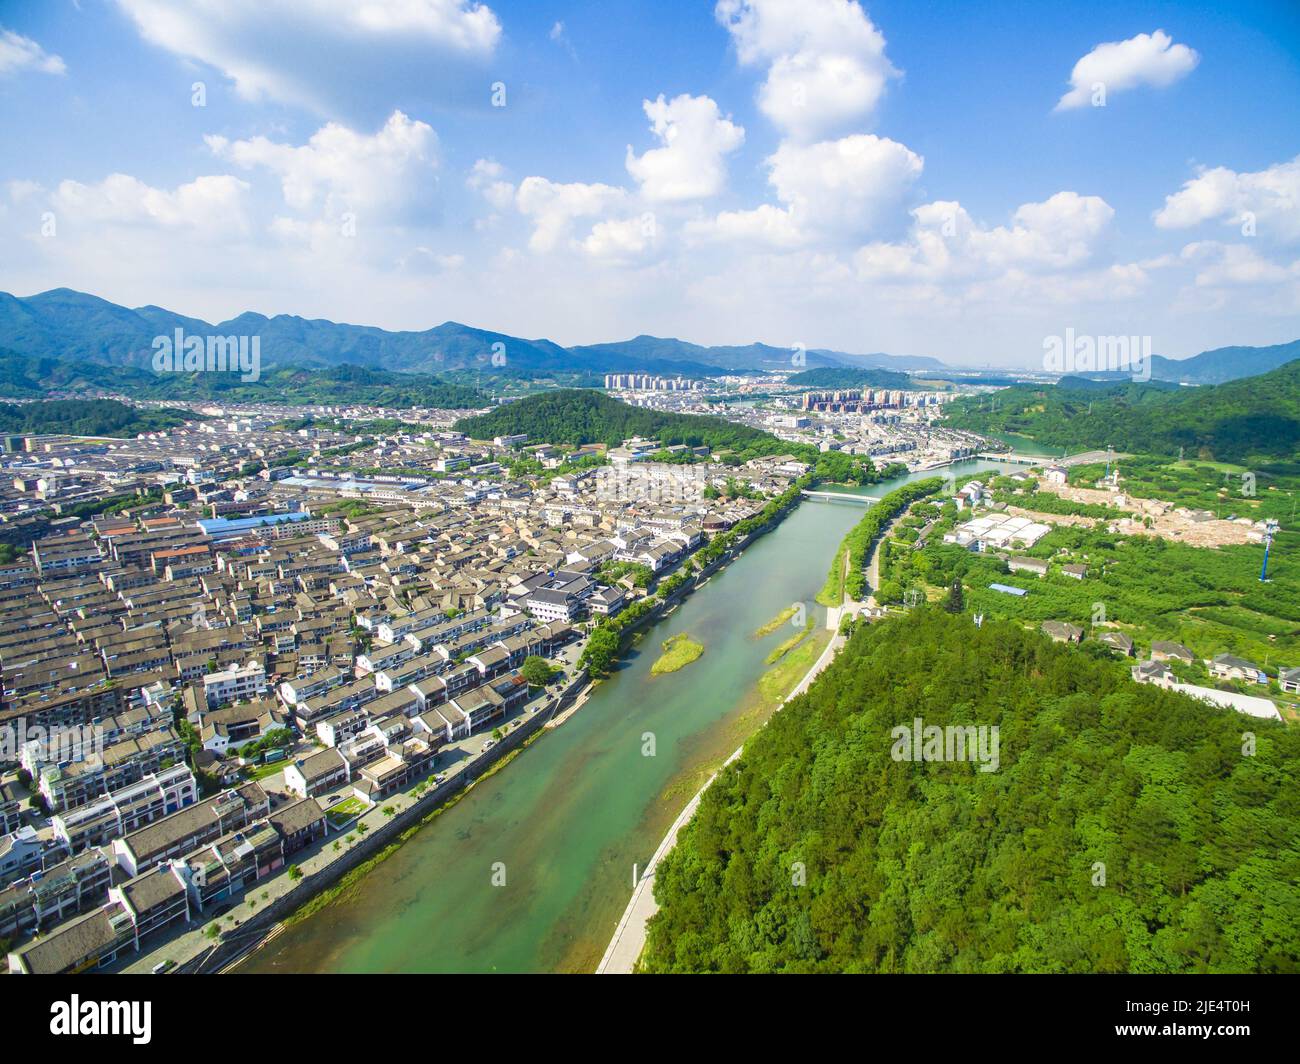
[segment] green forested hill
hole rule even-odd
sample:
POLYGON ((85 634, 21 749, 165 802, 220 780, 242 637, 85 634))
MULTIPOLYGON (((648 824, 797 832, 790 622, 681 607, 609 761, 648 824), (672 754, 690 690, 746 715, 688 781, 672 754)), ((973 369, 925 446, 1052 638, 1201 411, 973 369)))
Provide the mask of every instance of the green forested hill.
POLYGON ((830 367, 821 367, 802 371, 787 378, 786 383, 800 387, 837 389, 880 388, 904 390, 922 387, 908 374, 885 369, 865 369, 830 367))
POLYGON ((346 363, 329 367, 282 365, 266 368, 256 382, 244 382, 237 373, 213 372, 161 373, 129 366, 110 366, 84 360, 26 356, 0 346, 0 396, 8 398, 42 397, 53 391, 68 393, 113 393, 141 399, 302 404, 336 404, 355 403, 393 407, 467 408, 485 406, 489 399, 472 384, 450 380, 443 376, 398 373, 346 363))
POLYGON ((859 631, 810 691, 777 714, 707 791, 697 813, 656 875, 660 912, 651 920, 643 965, 648 971, 1069 972, 1268 972, 1300 969, 1300 849, 1295 828, 1300 811, 1300 732, 1130 681, 1122 665, 1053 643, 1008 621, 973 627, 968 617, 924 609, 859 631), (908 763, 891 759, 891 729, 919 717, 928 724, 999 724, 1000 768, 986 774, 970 763, 908 763), (1242 755, 1246 730, 1257 735, 1255 756, 1242 755), (795 885, 798 861, 806 868, 806 885, 795 885))
POLYGON ((668 413, 630 405, 593 390, 562 389, 533 396, 497 408, 487 414, 458 421, 454 427, 476 439, 491 439, 498 435, 527 433, 532 442, 579 444, 605 443, 613 447, 634 436, 660 440, 665 445, 707 445, 715 449, 729 448, 755 455, 788 453, 797 448, 768 433, 714 417, 668 413))
POLYGON ((987 395, 957 400, 947 409, 947 424, 979 432, 1006 432, 1026 435, 1043 444, 1081 450, 1110 445, 1122 451, 1177 455, 1182 447, 1186 457, 1225 461, 1288 457, 1300 450, 1300 359, 1267 373, 1214 386, 1172 389, 1166 385, 1126 383, 1072 387, 1067 379, 1055 386, 1018 386, 987 395))
POLYGON ((40 401, 21 404, 0 403, 0 432, 7 434, 62 434, 92 436, 131 437, 144 432, 153 432, 177 426, 188 420, 203 420, 198 416, 182 410, 136 408, 114 400, 62 400, 40 401))

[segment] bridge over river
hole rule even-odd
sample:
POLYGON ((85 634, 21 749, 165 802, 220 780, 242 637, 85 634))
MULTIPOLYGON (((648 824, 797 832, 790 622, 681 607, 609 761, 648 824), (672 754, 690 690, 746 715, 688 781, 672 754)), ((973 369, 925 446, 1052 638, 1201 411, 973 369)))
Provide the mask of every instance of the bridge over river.
POLYGON ((826 491, 810 490, 803 490, 802 495, 808 498, 823 501, 836 501, 852 503, 858 505, 867 506, 880 501, 879 497, 826 491))

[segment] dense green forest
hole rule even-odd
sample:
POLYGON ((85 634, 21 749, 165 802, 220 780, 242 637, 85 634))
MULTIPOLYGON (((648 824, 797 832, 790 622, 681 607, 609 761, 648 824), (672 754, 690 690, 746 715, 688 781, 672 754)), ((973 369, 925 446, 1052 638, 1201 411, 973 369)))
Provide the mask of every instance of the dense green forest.
POLYGON ((905 467, 895 462, 878 469, 870 458, 833 451, 822 453, 814 445, 791 443, 761 430, 716 417, 671 413, 633 406, 593 390, 564 389, 533 396, 496 408, 488 413, 458 420, 453 427, 475 439, 491 439, 500 435, 527 434, 530 442, 577 445, 601 443, 614 447, 635 436, 658 440, 664 445, 708 446, 715 454, 714 459, 733 466, 761 456, 790 455, 810 465, 817 480, 859 485, 870 484, 905 472, 905 467))
POLYGON ((860 628, 809 691, 783 708, 716 779, 656 875, 657 914, 650 922, 642 967, 651 972, 1290 972, 1300 971, 1300 844, 1294 827, 1300 812, 1300 733, 1129 679, 1123 666, 1001 621, 973 627, 970 618, 923 607, 900 618, 860 628), (892 729, 920 717, 926 725, 998 725, 998 770, 962 761, 894 761, 892 729), (1246 730, 1256 737, 1252 753, 1243 747, 1246 730))
POLYGON ((487 405, 489 399, 473 385, 455 383, 437 376, 390 372, 349 364, 327 367, 286 366, 265 370, 257 382, 242 382, 237 374, 208 373, 153 375, 155 382, 146 390, 163 398, 211 399, 229 402, 279 402, 297 404, 362 404, 395 408, 425 407, 436 408, 475 408, 487 405))
POLYGON ((917 384, 911 376, 905 373, 882 369, 863 369, 828 367, 822 367, 802 371, 787 378, 786 383, 800 387, 836 389, 878 388, 905 390, 931 386, 917 384))
POLYGON ((629 405, 593 390, 563 389, 522 399, 499 407, 486 414, 457 421, 454 428, 476 439, 490 439, 500 435, 527 433, 530 442, 577 445, 603 443, 613 447, 634 436, 660 440, 665 446, 684 444, 692 446, 706 445, 715 450, 734 450, 747 458, 790 452, 791 445, 764 431, 712 417, 669 413, 629 405))
POLYGON ((1267 373, 1214 386, 1174 389, 1158 383, 1071 383, 1068 378, 1055 386, 1020 385, 991 394, 957 399, 947 409, 946 424, 982 433, 1013 433, 1028 436, 1041 444, 1081 450, 1111 445, 1118 450, 1224 461, 1244 461, 1290 457, 1300 450, 1300 359, 1267 373))
POLYGON ((181 410, 137 408, 114 400, 97 399, 93 400, 53 400, 18 404, 0 403, 0 432, 8 434, 64 434, 90 436, 132 437, 140 433, 158 431, 179 425, 188 420, 199 420, 197 416, 181 410))
POLYGON ((345 363, 334 367, 287 366, 265 367, 257 382, 241 382, 239 374, 215 372, 164 373, 128 366, 107 366, 89 361, 28 356, 0 347, 0 395, 16 398, 37 398, 55 391, 67 393, 110 392, 138 399, 309 404, 362 404, 393 407, 474 408, 486 406, 489 398, 467 378, 459 382, 436 376, 392 372, 345 363))

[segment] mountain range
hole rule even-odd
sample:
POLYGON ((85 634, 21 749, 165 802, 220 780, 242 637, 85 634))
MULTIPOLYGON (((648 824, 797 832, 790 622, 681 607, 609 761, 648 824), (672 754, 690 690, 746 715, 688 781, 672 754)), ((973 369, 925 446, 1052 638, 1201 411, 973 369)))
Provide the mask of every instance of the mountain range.
MULTIPOLYGON (((259 336, 263 366, 330 366, 348 364, 408 373, 439 373, 500 367, 499 354, 512 371, 590 373, 635 372, 703 376, 722 370, 759 370, 791 367, 792 349, 762 345, 707 347, 675 339, 639 336, 627 341, 566 348, 546 339, 525 339, 450 321, 424 331, 396 331, 289 315, 268 316, 249 312, 215 324, 150 305, 132 309, 71 289, 56 289, 26 298, 0 292, 0 346, 29 357, 65 359, 101 365, 150 368, 155 336, 172 336, 177 328, 188 335, 259 336)), ((880 354, 856 355, 819 349, 803 352, 808 366, 886 367, 900 370, 942 368, 938 359, 880 354)))
MULTIPOLYGON (((1212 385, 1264 374, 1300 358, 1300 339, 1286 343, 1260 347, 1232 346, 1208 350, 1186 359, 1176 360, 1153 354, 1150 363, 1152 380, 1181 384, 1212 385)), ((1097 381, 1121 381, 1129 379, 1130 373, 1089 373, 1086 378, 1097 381)), ((1063 378, 1059 383, 1063 384, 1070 378, 1063 378)))
MULTIPOLYGON (((450 321, 423 331, 400 331, 287 315, 267 316, 249 311, 215 324, 152 305, 130 309, 88 294, 61 287, 26 298, 0 292, 0 347, 29 360, 55 360, 75 365, 55 372, 58 378, 80 377, 93 386, 100 366, 150 370, 155 337, 175 334, 259 337, 264 369, 353 366, 406 374, 440 374, 470 371, 526 376, 566 375, 570 380, 613 372, 639 372, 700 377, 724 370, 762 371, 828 367, 934 373, 950 368, 936 358, 879 353, 857 354, 822 348, 803 350, 797 363, 791 348, 763 344, 704 346, 677 339, 640 335, 624 341, 565 347, 546 339, 526 339, 450 321)), ((1193 384, 1215 384, 1266 372, 1300 356, 1299 341, 1268 347, 1228 347, 1207 351, 1186 360, 1152 356, 1152 379, 1193 384)))

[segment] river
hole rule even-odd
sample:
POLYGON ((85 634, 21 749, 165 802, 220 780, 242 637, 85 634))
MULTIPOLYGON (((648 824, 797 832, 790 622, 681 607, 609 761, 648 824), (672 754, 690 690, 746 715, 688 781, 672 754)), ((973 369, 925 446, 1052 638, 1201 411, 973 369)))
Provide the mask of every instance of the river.
MULTIPOLYGON (((796 601, 824 623, 825 610, 813 602, 841 539, 865 511, 858 504, 806 502, 647 632, 618 669, 568 722, 543 734, 498 773, 481 781, 370 873, 349 894, 289 928, 238 968, 242 972, 494 972, 593 971, 633 890, 633 862, 643 867, 671 822, 706 778, 764 719, 766 710, 756 690, 767 652, 793 632, 786 627, 760 640, 752 633, 796 601), (702 657, 678 672, 655 677, 649 671, 664 638, 687 632, 706 647, 702 657), (654 756, 645 756, 647 736, 653 736, 654 756)), ((879 496, 932 470, 855 490, 879 496)), ((996 467, 995 462, 967 461, 948 467, 956 476, 996 467)))

